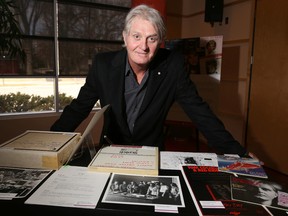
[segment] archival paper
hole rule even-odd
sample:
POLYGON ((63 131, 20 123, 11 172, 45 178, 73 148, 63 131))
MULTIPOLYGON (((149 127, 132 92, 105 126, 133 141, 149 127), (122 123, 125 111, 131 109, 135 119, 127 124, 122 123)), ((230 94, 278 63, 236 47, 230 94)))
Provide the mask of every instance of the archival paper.
POLYGON ((100 197, 104 187, 111 173, 103 173, 89 172, 87 167, 70 166, 63 166, 58 170, 53 173, 50 178, 39 187, 25 202, 25 204, 35 204, 42 205, 61 206, 66 207, 85 208, 94 209, 96 206, 100 197))
POLYGON ((3 148, 8 149, 29 150, 50 151, 59 151, 64 145, 68 144, 71 140, 72 139, 78 135, 77 133, 61 132, 45 131, 37 131, 29 130, 10 142, 8 142, 4 145, 0 147, 3 148))
POLYGON ((68 157, 71 153, 73 149, 77 144, 80 138, 80 133, 72 132, 44 131, 28 130, 16 137, 0 145, 0 166, 13 167, 31 168, 38 169, 48 169, 58 170, 66 161, 68 157))
POLYGON ((158 164, 159 152, 158 147, 146 146, 121 145, 111 145, 109 146, 105 146, 100 149, 92 160, 88 166, 89 170, 94 171, 100 172, 119 173, 140 174, 149 175, 158 175, 158 164))

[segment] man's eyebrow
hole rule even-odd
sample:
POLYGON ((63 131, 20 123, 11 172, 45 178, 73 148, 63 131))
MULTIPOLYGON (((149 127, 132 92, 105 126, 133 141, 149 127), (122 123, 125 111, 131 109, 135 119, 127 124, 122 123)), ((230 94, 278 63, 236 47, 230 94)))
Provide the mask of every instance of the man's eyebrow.
POLYGON ((148 35, 147 38, 154 37, 158 37, 158 34, 156 33, 154 34, 148 35))
MULTIPOLYGON (((159 37, 157 33, 153 33, 155 34, 147 35, 147 37, 145 38, 156 37, 154 36, 159 37)), ((130 34, 138 34, 142 36, 143 36, 140 32, 136 31, 130 31, 130 34)))
POLYGON ((158 34, 156 33, 154 34, 148 35, 148 37, 154 36, 158 36, 158 34))

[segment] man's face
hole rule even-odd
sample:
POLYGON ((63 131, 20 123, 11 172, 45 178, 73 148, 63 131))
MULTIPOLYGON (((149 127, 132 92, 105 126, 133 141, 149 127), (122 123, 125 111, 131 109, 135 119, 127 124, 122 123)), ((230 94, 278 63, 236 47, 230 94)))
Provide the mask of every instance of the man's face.
POLYGON ((135 66, 138 67, 146 68, 149 63, 152 59, 156 53, 160 45, 158 35, 153 25, 148 21, 141 18, 135 18, 131 24, 130 32, 128 33, 123 32, 123 36, 125 44, 127 49, 129 62, 132 68, 135 66))
POLYGON ((259 185, 258 189, 259 191, 257 195, 255 196, 258 197, 259 199, 266 200, 271 200, 275 198, 276 196, 277 198, 277 193, 270 185, 266 184, 261 184, 263 185, 259 185))

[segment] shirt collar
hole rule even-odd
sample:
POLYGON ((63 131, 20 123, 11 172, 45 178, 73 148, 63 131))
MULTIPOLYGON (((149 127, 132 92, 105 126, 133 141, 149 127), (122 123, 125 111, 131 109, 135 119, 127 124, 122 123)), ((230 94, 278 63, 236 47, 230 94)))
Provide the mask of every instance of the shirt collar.
MULTIPOLYGON (((127 76, 133 71, 129 63, 128 62, 128 58, 126 61, 125 74, 125 76, 127 76)), ((149 69, 147 69, 146 74, 149 74, 149 69)))
POLYGON ((129 74, 132 70, 129 63, 128 62, 128 57, 126 60, 125 74, 125 76, 126 76, 130 75, 129 74))

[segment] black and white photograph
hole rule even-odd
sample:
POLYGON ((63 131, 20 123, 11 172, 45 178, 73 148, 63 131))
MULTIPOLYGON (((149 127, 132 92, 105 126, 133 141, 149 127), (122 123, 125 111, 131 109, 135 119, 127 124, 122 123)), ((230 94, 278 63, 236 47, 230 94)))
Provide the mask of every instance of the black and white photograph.
POLYGON ((50 170, 33 169, 15 168, 10 168, 0 167, 0 199, 19 198, 25 197, 27 195, 52 171, 50 170))
POLYGON ((184 202, 180 182, 178 176, 147 176, 135 175, 121 174, 113 173, 110 180, 109 184, 106 189, 102 202, 115 203, 129 204, 144 205, 169 205, 177 207, 184 207, 184 202))

